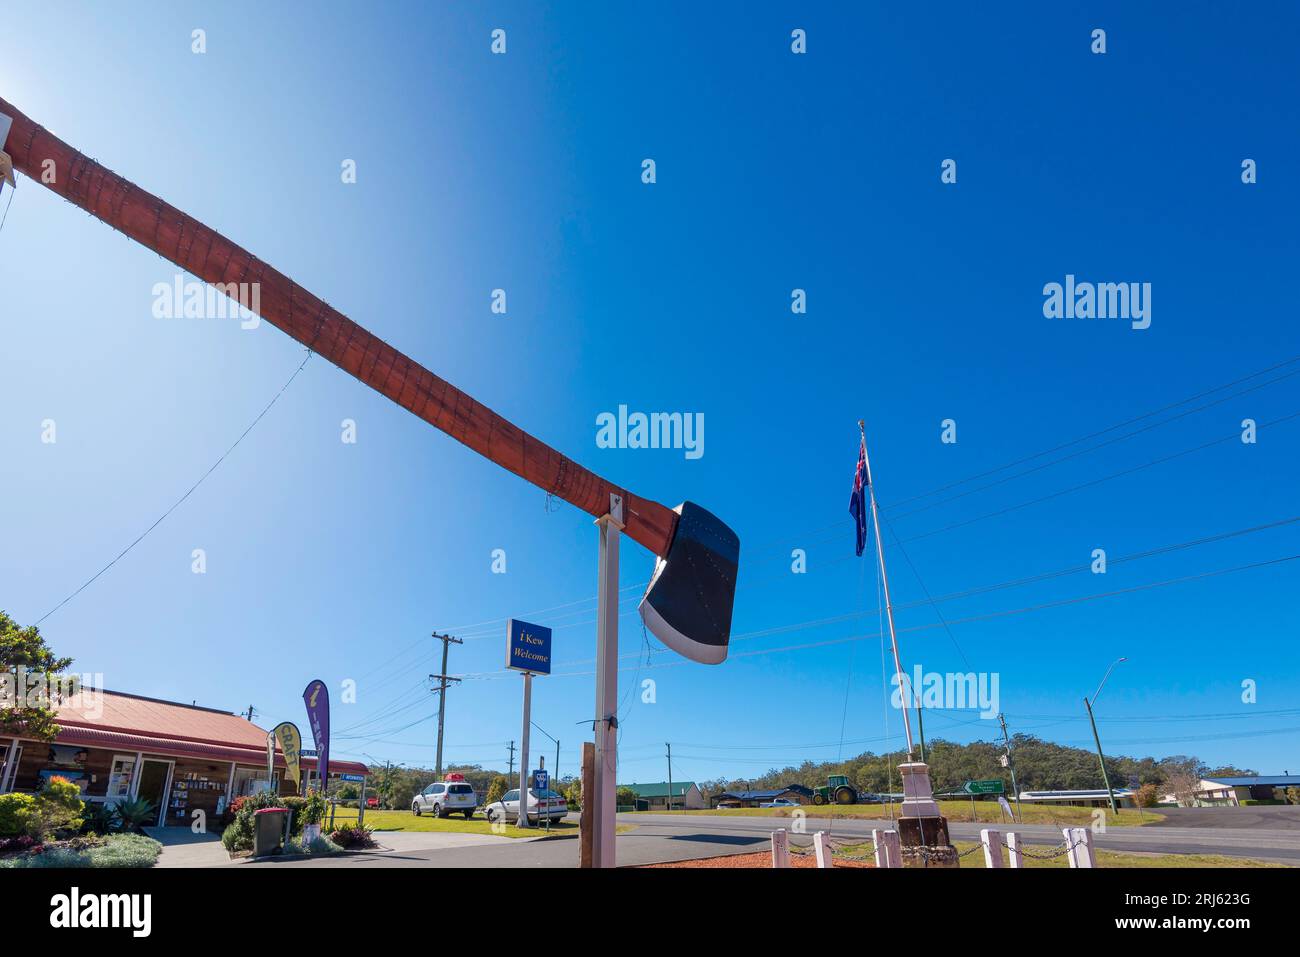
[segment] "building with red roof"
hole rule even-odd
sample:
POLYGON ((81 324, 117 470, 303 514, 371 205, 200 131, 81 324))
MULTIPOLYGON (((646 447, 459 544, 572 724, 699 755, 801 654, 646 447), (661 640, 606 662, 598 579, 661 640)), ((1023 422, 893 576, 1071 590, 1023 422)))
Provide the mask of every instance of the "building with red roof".
MULTIPOLYGON (((60 776, 79 784, 86 802, 114 801, 141 796, 158 806, 160 824, 189 827, 200 810, 210 823, 218 819, 232 799, 275 786, 281 794, 297 793, 292 779, 282 779, 286 763, 277 743, 274 755, 274 779, 268 779, 268 731, 242 716, 226 711, 87 687, 58 709, 59 733, 52 743, 18 737, 0 740, 0 791, 37 792, 49 777, 60 776)), ((367 775, 365 764, 331 759, 328 770, 331 781, 342 775, 367 775)), ((316 776, 316 758, 301 757, 303 782, 316 776)))

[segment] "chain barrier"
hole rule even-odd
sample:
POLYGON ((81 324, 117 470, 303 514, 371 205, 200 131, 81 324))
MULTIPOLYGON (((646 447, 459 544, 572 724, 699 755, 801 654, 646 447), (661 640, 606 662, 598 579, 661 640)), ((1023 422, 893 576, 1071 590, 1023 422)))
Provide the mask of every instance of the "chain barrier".
MULTIPOLYGON (((869 843, 875 849, 875 843, 869 839, 861 842, 839 843, 828 840, 828 847, 834 859, 858 862, 862 861, 875 862, 875 851, 858 854, 847 853, 843 848, 861 846, 869 843)), ((1018 849, 1019 854, 1026 858, 1047 861, 1058 859, 1085 845, 1083 841, 1072 842, 1063 841, 1046 853, 1036 853, 1021 845, 1018 849)), ((787 847, 791 856, 809 856, 816 852, 813 844, 800 845, 790 842, 787 847)), ((983 842, 979 841, 965 851, 958 852, 956 856, 960 860, 983 850, 983 842)), ((946 855, 933 855, 929 848, 920 845, 916 850, 925 863, 946 855)), ((1001 847, 1012 850, 1005 838, 1000 838, 1001 847)))

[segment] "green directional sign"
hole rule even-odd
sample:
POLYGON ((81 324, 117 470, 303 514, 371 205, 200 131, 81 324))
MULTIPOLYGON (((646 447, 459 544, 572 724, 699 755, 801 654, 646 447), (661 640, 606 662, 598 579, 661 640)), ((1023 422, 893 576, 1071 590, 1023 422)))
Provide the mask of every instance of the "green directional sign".
POLYGON ((1004 785, 1002 780, 998 779, 991 779, 989 780, 977 780, 967 781, 964 786, 965 792, 969 794, 1004 794, 1004 785))

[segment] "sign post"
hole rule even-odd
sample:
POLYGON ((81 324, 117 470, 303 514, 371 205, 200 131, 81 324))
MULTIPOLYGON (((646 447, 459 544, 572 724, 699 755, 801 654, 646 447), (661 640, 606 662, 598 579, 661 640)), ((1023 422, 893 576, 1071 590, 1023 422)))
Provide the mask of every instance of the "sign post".
POLYGON ((593 808, 592 863, 597 868, 615 867, 617 734, 618 596, 620 532, 625 528, 622 495, 611 492, 609 512, 596 521, 599 535, 597 630, 596 696, 594 721, 595 751, 593 786, 590 795, 584 793, 584 806, 590 798, 593 808))
POLYGON ((552 632, 549 628, 510 618, 507 631, 507 668, 523 672, 523 711, 520 756, 519 788, 520 800, 517 827, 528 828, 529 756, 529 735, 531 724, 531 681, 534 674, 550 675, 552 632))

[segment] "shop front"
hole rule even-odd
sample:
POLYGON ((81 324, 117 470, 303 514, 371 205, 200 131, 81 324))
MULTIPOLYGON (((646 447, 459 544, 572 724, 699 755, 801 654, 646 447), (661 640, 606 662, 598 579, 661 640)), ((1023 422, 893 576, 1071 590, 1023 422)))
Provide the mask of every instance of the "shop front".
MULTIPOLYGON (((276 750, 273 777, 268 778, 266 742, 268 731, 233 713, 103 690, 91 709, 83 703, 63 707, 58 714, 60 732, 52 743, 16 737, 0 741, 0 792, 38 792, 49 778, 58 776, 78 784, 85 802, 114 802, 134 798, 145 799, 156 809, 158 825, 183 826, 217 821, 234 798, 273 788, 286 795, 297 793, 291 778, 282 780, 285 767, 282 753, 276 750)), ((330 761, 331 782, 340 774, 367 774, 366 766, 357 762, 330 761)), ((315 772, 315 760, 302 758, 303 777, 315 772)))

